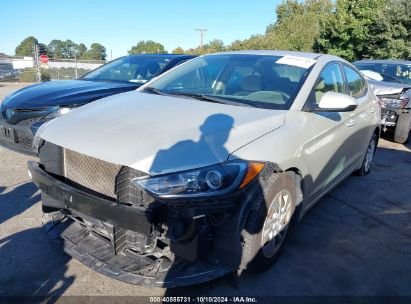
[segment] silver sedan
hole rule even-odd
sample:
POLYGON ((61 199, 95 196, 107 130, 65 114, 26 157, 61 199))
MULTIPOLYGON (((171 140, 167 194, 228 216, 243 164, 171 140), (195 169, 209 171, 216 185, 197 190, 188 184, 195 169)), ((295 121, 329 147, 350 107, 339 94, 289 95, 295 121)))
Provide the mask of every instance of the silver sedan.
POLYGON ((278 51, 249 51, 214 54, 198 57, 171 70, 146 84, 138 90, 105 98, 79 108, 42 126, 36 135, 34 144, 40 159, 39 163, 29 163, 30 176, 42 191, 43 210, 50 219, 47 230, 66 241, 65 251, 95 270, 117 279, 136 284, 171 287, 203 282, 236 270, 261 270, 272 264, 279 255, 290 224, 295 222, 324 195, 353 173, 364 176, 370 171, 380 132, 381 112, 375 96, 358 70, 347 61, 331 55, 278 51))

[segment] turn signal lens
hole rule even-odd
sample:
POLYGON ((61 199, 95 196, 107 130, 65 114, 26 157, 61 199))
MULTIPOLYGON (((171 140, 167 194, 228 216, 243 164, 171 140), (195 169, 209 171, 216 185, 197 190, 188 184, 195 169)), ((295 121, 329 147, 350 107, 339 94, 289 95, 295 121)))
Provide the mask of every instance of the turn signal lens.
POLYGON ((245 176, 243 181, 239 187, 240 189, 244 187, 250 183, 261 171, 264 168, 265 164, 266 163, 254 162, 250 162, 248 165, 246 176, 245 176))

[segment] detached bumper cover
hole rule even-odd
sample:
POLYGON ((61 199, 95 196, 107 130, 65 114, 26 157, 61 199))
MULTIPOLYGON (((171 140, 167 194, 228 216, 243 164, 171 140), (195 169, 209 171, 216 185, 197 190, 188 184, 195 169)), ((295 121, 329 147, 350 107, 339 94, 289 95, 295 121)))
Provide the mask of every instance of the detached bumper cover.
POLYGON ((190 262, 177 257, 174 261, 163 257, 157 258, 150 256, 140 256, 125 250, 117 254, 111 241, 95 233, 85 225, 64 214, 64 209, 77 212, 122 228, 150 235, 152 226, 151 221, 151 214, 145 210, 119 204, 76 189, 58 180, 40 168, 36 162, 29 162, 28 166, 32 180, 44 193, 61 202, 62 211, 51 213, 43 224, 45 230, 55 238, 64 241, 64 251, 89 267, 105 275, 125 282, 152 287, 172 287, 196 284, 214 279, 236 270, 232 267, 210 261, 204 258, 194 262, 190 262))

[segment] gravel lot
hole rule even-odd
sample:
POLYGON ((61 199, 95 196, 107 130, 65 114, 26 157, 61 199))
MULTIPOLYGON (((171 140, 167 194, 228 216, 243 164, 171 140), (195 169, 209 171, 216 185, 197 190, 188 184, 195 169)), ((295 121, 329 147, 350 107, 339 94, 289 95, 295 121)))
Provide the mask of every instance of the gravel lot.
MULTIPOLYGON (((147 295, 200 295, 205 296, 230 295, 257 296, 310 295, 350 296, 411 295, 411 145, 399 145, 386 140, 381 140, 372 173, 365 177, 350 177, 315 206, 304 218, 292 233, 281 257, 274 267, 260 274, 245 274, 240 277, 232 275, 201 285, 171 290, 142 288, 111 279, 89 269, 64 253, 60 245, 50 240, 41 227, 41 209, 39 192, 29 180, 25 163, 31 158, 0 148, 0 295, 36 295, 40 296, 81 295, 124 295, 128 296, 147 295)), ((0 98, 22 86, 21 84, 0 83, 0 98)))

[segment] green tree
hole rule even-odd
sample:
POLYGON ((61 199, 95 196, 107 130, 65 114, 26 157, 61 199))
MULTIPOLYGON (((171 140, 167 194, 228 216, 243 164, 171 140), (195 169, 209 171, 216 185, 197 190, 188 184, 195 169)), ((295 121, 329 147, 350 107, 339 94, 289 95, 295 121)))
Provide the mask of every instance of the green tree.
POLYGON ((267 27, 265 38, 265 44, 267 48, 286 50, 305 51, 313 51, 315 43, 319 36, 320 32, 320 23, 331 15, 333 7, 331 0, 308 0, 301 2, 294 0, 289 0, 279 5, 276 10, 277 16, 277 22, 267 27))
POLYGON ((266 35, 254 35, 249 38, 244 40, 237 40, 230 44, 226 49, 228 50, 235 51, 249 49, 259 50, 260 49, 273 49, 267 44, 266 35))
POLYGON ((265 34, 261 35, 254 35, 247 39, 235 41, 227 48, 231 50, 252 49, 275 49, 284 50, 307 51, 313 51, 315 43, 320 34, 320 25, 323 20, 327 19, 331 13, 333 8, 333 4, 331 0, 306 0, 302 2, 295 0, 287 0, 276 7, 276 22, 268 25, 265 34))
POLYGON ((380 10, 378 18, 369 27, 367 42, 364 46, 364 56, 381 59, 411 59, 411 3, 407 0, 392 0, 381 10, 380 10))
POLYGON ((62 50, 64 46, 63 43, 63 41, 57 39, 53 39, 47 46, 48 52, 48 56, 55 59, 59 59, 62 58, 62 50))
POLYGON ((378 25, 382 10, 389 4, 389 0, 337 0, 335 10, 330 16, 322 22, 320 34, 315 46, 316 51, 328 53, 340 56, 350 61, 370 56, 370 49, 379 48, 380 44, 371 44, 369 40, 370 38, 370 30, 375 29, 378 25))
POLYGON ((191 48, 187 50, 186 49, 184 53, 186 54, 195 55, 201 54, 200 53, 200 47, 196 47, 198 48, 191 48))
POLYGON ((172 54, 184 54, 184 49, 180 47, 175 48, 172 52, 172 54))
POLYGON ((75 53, 78 47, 78 45, 71 40, 69 39, 63 42, 62 43, 62 58, 72 59, 75 57, 75 53))
POLYGON ((38 40, 34 37, 32 36, 30 36, 26 38, 16 47, 15 51, 15 55, 18 56, 33 56, 34 50, 34 45, 37 44, 38 44, 38 40))
POLYGON ((204 45, 204 49, 205 53, 213 53, 220 52, 224 51, 226 47, 225 46, 223 41, 218 39, 215 39, 211 41, 204 45))
POLYGON ((143 41, 140 41, 128 51, 128 54, 143 54, 148 53, 146 54, 161 53, 167 53, 165 50, 164 46, 160 43, 151 40, 143 41))
POLYGON ((81 58, 86 52, 87 51, 87 47, 82 43, 80 43, 77 47, 77 58, 81 58))
POLYGON ((81 58, 81 59, 94 60, 105 60, 106 58, 106 48, 102 45, 98 43, 93 43, 92 45, 91 43, 90 49, 85 52, 81 58))

